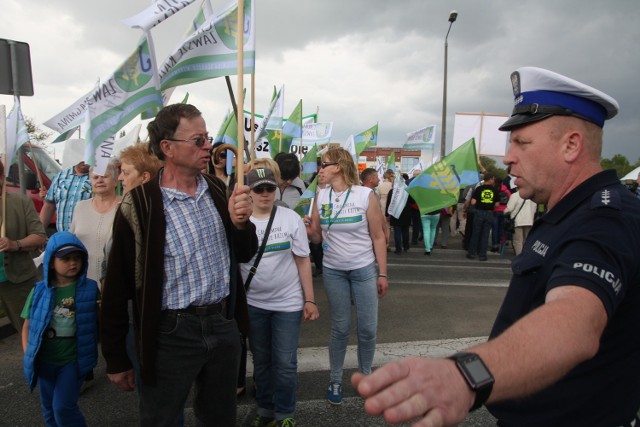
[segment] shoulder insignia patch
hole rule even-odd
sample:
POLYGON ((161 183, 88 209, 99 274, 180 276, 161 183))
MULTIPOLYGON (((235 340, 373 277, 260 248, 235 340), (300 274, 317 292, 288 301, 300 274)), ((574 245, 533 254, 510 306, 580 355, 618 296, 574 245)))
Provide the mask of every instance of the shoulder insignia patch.
POLYGON ((611 208, 617 210, 621 210, 621 199, 620 195, 617 190, 613 190, 609 188, 605 188, 594 193, 592 197, 590 206, 592 210, 600 208, 611 208))

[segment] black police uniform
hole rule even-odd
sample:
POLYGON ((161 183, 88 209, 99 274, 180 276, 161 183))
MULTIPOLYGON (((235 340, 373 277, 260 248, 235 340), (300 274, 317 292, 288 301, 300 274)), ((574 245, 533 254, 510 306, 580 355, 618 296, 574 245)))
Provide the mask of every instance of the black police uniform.
POLYGON ((527 398, 488 405, 488 409, 499 421, 498 426, 614 426, 627 425, 634 417, 640 405, 640 201, 622 185, 612 169, 592 176, 567 195, 550 211, 535 223, 526 241, 523 252, 512 261, 513 277, 491 333, 491 338, 496 337, 518 320, 544 303, 546 294, 553 288, 565 285, 575 285, 588 289, 600 298, 608 314, 608 323, 601 338, 600 348, 595 357, 578 365, 556 384, 527 398))

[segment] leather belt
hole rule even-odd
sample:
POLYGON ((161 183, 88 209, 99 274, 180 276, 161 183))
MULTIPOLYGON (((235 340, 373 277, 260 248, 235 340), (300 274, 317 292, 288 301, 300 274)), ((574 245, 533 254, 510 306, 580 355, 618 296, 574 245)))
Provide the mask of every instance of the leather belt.
POLYGON ((211 305, 199 306, 191 305, 187 307, 182 309, 172 310, 165 310, 169 312, 184 313, 198 316, 202 316, 222 313, 223 315, 226 308, 226 298, 219 302, 211 305))

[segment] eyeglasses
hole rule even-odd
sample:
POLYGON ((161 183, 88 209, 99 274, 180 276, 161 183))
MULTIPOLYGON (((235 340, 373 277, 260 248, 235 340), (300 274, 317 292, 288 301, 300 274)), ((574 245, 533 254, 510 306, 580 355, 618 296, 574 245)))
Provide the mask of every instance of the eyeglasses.
POLYGON ((322 162, 321 161, 320 168, 325 168, 326 166, 337 165, 338 165, 338 162, 322 162))
POLYGON ((258 186, 254 188, 251 190, 257 194, 261 194, 266 191, 266 192, 271 193, 275 192, 275 191, 277 187, 273 186, 258 186))
POLYGON ((198 147, 202 147, 207 140, 211 144, 213 140, 213 137, 206 137, 201 136, 191 139, 183 140, 185 139, 179 139, 165 138, 166 140, 176 142, 186 142, 193 143, 198 147))

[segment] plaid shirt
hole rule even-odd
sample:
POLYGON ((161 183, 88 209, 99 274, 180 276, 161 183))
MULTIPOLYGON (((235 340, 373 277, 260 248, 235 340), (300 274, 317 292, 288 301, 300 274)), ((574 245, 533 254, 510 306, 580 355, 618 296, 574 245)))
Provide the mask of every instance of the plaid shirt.
POLYGON ((56 224, 58 231, 68 231, 71 224, 74 210, 78 201, 89 199, 92 194, 91 182, 88 174, 78 176, 75 172, 73 166, 60 172, 55 176, 45 197, 45 201, 56 205, 56 213, 57 217, 56 224))
POLYGON ((161 188, 166 222, 164 277, 163 288, 162 309, 181 309, 193 305, 209 305, 220 301, 229 294, 230 266, 229 248, 223 223, 210 195, 204 178, 199 176, 195 197, 171 188, 161 188))

